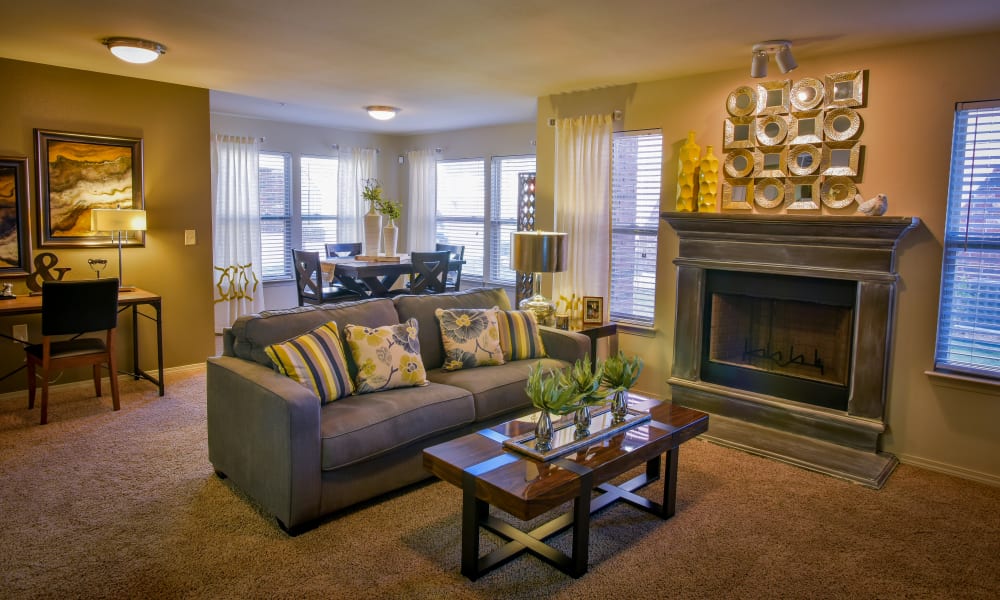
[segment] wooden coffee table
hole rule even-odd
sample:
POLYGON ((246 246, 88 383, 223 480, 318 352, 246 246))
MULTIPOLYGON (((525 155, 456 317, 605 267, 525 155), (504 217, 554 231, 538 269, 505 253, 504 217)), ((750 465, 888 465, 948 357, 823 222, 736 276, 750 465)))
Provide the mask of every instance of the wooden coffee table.
POLYGON ((536 415, 508 422, 425 449, 423 453, 424 467, 433 474, 463 490, 462 541, 462 573, 472 581, 527 551, 575 578, 588 570, 589 516, 619 499, 665 519, 674 515, 679 445, 708 430, 708 414, 696 410, 631 395, 630 408, 650 411, 651 419, 558 458, 542 461, 503 447, 504 440, 532 432, 536 415), (572 510, 526 533, 488 513, 492 505, 523 521, 528 521, 570 500, 575 501, 572 510), (661 459, 665 456, 662 503, 656 503, 634 493, 639 488, 661 478, 661 459), (573 531, 572 555, 566 554, 544 543, 545 539, 571 527, 573 531), (508 541, 505 545, 484 556, 479 551, 480 527, 508 541), (608 483, 611 479, 645 463, 645 472, 618 486, 608 483))

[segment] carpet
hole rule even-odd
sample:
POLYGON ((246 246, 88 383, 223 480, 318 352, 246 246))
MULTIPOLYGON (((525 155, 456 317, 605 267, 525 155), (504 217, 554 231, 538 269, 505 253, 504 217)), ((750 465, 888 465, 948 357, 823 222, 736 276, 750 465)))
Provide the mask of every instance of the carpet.
MULTIPOLYGON (((207 457, 204 367, 169 371, 163 398, 149 382, 122 381, 122 411, 112 412, 109 398, 94 398, 86 385, 65 386, 52 395, 49 425, 38 426, 38 409, 27 411, 25 397, 7 397, 0 402, 0 598, 538 598, 590 599, 633 598, 996 598, 1000 592, 1000 489, 904 465, 877 491, 699 440, 688 442, 680 450, 676 516, 664 522, 624 504, 610 507, 592 518, 590 572, 576 581, 527 554, 472 583, 460 575, 460 491, 434 479, 339 513, 292 539, 230 482, 216 478, 207 457)), ((565 531, 551 543, 567 550, 572 537, 565 531)), ((495 542, 484 533, 484 548, 495 542)))

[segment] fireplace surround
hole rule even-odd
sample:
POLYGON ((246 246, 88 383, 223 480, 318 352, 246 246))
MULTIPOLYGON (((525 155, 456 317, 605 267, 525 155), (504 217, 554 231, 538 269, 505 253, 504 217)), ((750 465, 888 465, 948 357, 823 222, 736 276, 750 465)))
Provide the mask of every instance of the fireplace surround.
POLYGON ((881 451, 880 439, 885 430, 886 385, 897 279, 895 264, 897 242, 920 221, 912 217, 896 217, 664 212, 661 216, 678 234, 675 340, 670 383, 673 402, 713 413, 707 437, 718 442, 873 487, 881 488, 897 463, 895 456, 881 451), (719 330, 715 320, 736 323, 719 330))

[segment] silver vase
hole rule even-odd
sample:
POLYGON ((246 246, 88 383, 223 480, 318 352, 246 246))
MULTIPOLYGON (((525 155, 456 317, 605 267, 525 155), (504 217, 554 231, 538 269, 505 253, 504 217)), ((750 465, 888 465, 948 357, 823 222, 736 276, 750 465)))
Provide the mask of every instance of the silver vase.
POLYGON ((617 424, 624 422, 628 411, 628 390, 620 390, 615 392, 614 392, 611 403, 612 423, 617 424))
POLYGON ((575 436, 578 439, 584 438, 590 435, 591 415, 589 406, 584 405, 577 409, 574 414, 575 436))
POLYGON ((552 423, 550 414, 546 411, 541 411, 538 418, 535 429, 535 442, 534 446, 536 451, 541 452, 546 452, 551 449, 552 429, 552 423))

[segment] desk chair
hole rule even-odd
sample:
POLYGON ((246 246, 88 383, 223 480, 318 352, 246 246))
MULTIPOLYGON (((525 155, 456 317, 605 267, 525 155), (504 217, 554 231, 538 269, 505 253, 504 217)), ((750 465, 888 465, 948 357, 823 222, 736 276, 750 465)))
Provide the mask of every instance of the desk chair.
POLYGON ((332 258, 351 257, 360 255, 362 251, 362 242, 351 242, 349 243, 329 243, 325 244, 326 256, 328 258, 332 258))
POLYGON ((336 284, 324 284, 320 267, 319 253, 314 251, 306 251, 293 249, 292 253, 298 299, 298 305, 303 306, 307 304, 320 304, 349 299, 353 299, 359 297, 356 293, 336 284))
POLYGON ((410 277, 409 288, 409 294, 421 294, 440 293, 445 291, 449 265, 450 252, 445 250, 434 252, 411 252, 410 257, 413 268, 413 272, 410 277))
POLYGON ((450 262, 457 262, 457 269, 449 269, 445 288, 449 291, 458 291, 460 287, 462 264, 461 262, 464 258, 465 245, 456 245, 436 243, 436 251, 446 251, 450 252, 450 262))
POLYGON ((44 281, 42 288, 42 343, 25 346, 28 379, 29 409, 34 408, 37 372, 42 380, 41 412, 40 423, 47 424, 48 390, 52 370, 91 365, 96 396, 101 397, 101 365, 106 364, 108 369, 114 410, 120 410, 119 391, 114 343, 118 312, 118 278, 84 281, 44 281), (85 333, 105 331, 104 339, 80 336, 85 333), (53 340, 53 336, 74 336, 67 339, 53 340))

